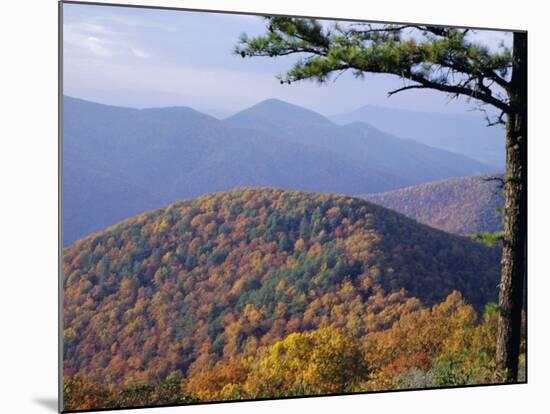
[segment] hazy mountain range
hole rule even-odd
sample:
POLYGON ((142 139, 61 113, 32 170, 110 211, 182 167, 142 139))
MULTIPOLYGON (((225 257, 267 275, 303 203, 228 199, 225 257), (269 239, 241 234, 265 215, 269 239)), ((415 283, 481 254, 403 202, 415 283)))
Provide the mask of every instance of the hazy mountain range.
POLYGON ((505 158, 504 135, 505 131, 502 126, 487 127, 487 123, 479 115, 432 113, 380 107, 367 105, 356 110, 330 117, 333 122, 340 124, 346 124, 354 122, 364 122, 395 135, 413 139, 424 144, 465 155, 479 161, 496 167, 499 171, 503 171, 505 158))
POLYGON ((495 168, 462 155, 431 147, 413 140, 396 137, 363 122, 339 125, 316 113, 278 100, 264 101, 225 120, 220 120, 186 107, 161 108, 141 110, 104 105, 64 96, 63 154, 64 172, 64 244, 67 245, 89 233, 100 230, 127 217, 180 200, 211 192, 227 190, 239 186, 266 186, 288 189, 353 194, 382 192, 444 178, 492 172, 495 168))

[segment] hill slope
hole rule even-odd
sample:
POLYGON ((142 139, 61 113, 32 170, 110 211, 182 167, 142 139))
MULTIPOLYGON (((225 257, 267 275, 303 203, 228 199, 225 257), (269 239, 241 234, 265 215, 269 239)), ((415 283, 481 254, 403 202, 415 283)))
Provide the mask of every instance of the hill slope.
POLYGON ((488 128, 482 117, 465 114, 454 114, 432 113, 380 107, 368 105, 350 112, 330 117, 332 121, 343 125, 357 122, 361 122, 369 124, 395 135, 412 139, 426 145, 465 155, 480 162, 490 165, 499 170, 503 170, 505 158, 504 137, 504 131, 498 127, 488 128))
POLYGON ((399 212, 420 222, 445 231, 461 234, 468 234, 499 231, 503 229, 502 217, 497 214, 497 209, 503 207, 504 203, 502 192, 497 181, 487 181, 488 176, 478 177, 463 177, 447 179, 400 189, 384 193, 364 195, 363 198, 385 207, 399 212))
POLYGON ((209 194, 137 216, 77 242, 64 251, 64 375, 76 375, 103 383, 155 382, 177 369, 186 375, 222 358, 227 359, 283 338, 290 333, 330 326, 347 326, 358 333, 389 327, 399 313, 418 307, 418 299, 429 305, 442 300, 453 290, 458 290, 479 309, 487 302, 496 298, 499 252, 462 237, 451 235, 414 222, 404 216, 358 198, 270 189, 240 189, 229 192, 209 194))
POLYGON ((133 215, 183 199, 192 198, 205 193, 227 190, 239 186, 266 186, 309 191, 354 194, 378 192, 444 177, 480 173, 487 168, 469 159, 429 148, 413 142, 365 132, 364 128, 353 132, 351 127, 338 127, 318 114, 280 102, 275 105, 269 102, 262 106, 266 118, 280 120, 281 105, 285 119, 294 121, 283 130, 266 126, 264 117, 241 128, 233 122, 225 122, 185 107, 138 110, 97 104, 68 97, 64 97, 64 244, 68 245, 79 238, 133 215), (287 128, 301 133, 304 139, 293 139, 287 128), (308 126, 309 134, 302 134, 298 128, 302 123, 308 126))

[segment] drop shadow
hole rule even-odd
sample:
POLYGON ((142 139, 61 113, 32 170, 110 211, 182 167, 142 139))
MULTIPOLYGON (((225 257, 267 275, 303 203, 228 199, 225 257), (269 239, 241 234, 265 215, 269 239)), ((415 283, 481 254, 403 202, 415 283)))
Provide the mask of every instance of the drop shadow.
POLYGON ((57 398, 34 398, 35 399, 33 401, 37 404, 42 406, 50 411, 58 413, 58 402, 57 398))

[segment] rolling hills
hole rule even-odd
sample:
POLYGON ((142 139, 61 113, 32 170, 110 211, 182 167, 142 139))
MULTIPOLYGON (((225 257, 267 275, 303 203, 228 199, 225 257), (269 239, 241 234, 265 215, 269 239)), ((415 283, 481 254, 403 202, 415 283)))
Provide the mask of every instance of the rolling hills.
POLYGON ((270 345, 292 333, 327 327, 344 327, 357 334, 389 328, 400 315, 441 301, 454 290, 460 291, 465 299, 479 310, 489 301, 495 300, 499 271, 499 252, 464 237, 449 234, 418 223, 400 214, 358 198, 329 194, 320 194, 264 188, 242 188, 231 191, 209 194, 138 215, 78 241, 64 250, 64 375, 106 384, 150 383, 165 379, 175 371, 186 376, 238 355, 253 355, 259 346, 270 345))
POLYGON ((503 229, 502 217, 496 211, 504 206, 504 200, 498 181, 488 181, 492 176, 479 176, 477 177, 463 177, 453 178, 417 185, 383 193, 365 195, 364 198, 375 203, 401 213, 417 221, 445 231, 461 234, 472 234, 484 232, 495 232, 503 229))
POLYGON ((488 128, 482 117, 468 114, 452 114, 415 111, 367 105, 350 112, 329 117, 333 122, 343 125, 357 122, 366 123, 398 136, 412 139, 423 144, 464 155, 483 163, 490 165, 497 171, 503 171, 505 162, 504 131, 501 127, 496 126, 488 128))
POLYGON ((460 175, 460 171, 468 171, 468 175, 475 171, 489 171, 491 168, 469 158, 450 152, 426 146, 413 140, 396 137, 370 125, 359 122, 346 125, 338 125, 317 113, 276 99, 270 99, 259 103, 236 114, 226 120, 233 125, 246 128, 253 128, 271 132, 290 141, 325 149, 334 154, 338 154, 359 165, 365 165, 390 174, 396 179, 390 185, 400 187, 407 185, 460 175))
POLYGON ((265 186, 308 191, 359 194, 380 192, 441 178, 489 172, 491 168, 465 157, 392 136, 363 124, 339 126, 318 114, 280 101, 268 100, 223 121, 185 107, 146 109, 141 110, 103 105, 64 96, 63 136, 64 217, 63 242, 65 246, 92 232, 98 231, 127 217, 183 199, 188 199, 210 192, 227 190, 239 186, 265 186))

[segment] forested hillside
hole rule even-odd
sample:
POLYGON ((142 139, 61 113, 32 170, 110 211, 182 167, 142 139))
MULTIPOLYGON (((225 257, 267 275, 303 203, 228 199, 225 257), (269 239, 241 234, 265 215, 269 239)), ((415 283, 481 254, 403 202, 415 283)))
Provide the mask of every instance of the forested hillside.
MULTIPOLYGON (((487 303, 496 299, 498 276, 499 252, 462 237, 441 232, 359 198, 271 189, 241 189, 208 195, 140 215, 76 242, 64 251, 64 366, 68 399, 92 384, 102 384, 103 402, 122 389, 112 405, 123 406, 131 394, 159 403, 168 401, 160 397, 174 380, 181 399, 205 399, 220 398, 221 393, 201 394, 201 381, 229 384, 235 380, 226 375, 240 375, 256 387, 268 383, 269 371, 238 366, 246 358, 268 358, 264 364, 286 364, 278 359, 297 343, 313 344, 321 359, 324 347, 346 343, 346 357, 357 362, 353 376, 364 381, 379 361, 364 359, 365 341, 377 341, 377 335, 390 335, 394 322, 442 301, 454 291, 460 291, 464 300, 480 312, 487 303), (122 388, 149 383, 142 393, 122 388), (214 365, 223 371, 211 373, 214 365), (275 350, 267 349, 282 340, 275 350), (363 362, 371 367, 362 372, 363 362)), ((476 312, 455 295, 442 315, 465 312, 472 330, 477 323, 476 312)), ((423 345, 417 344, 422 369, 430 369, 432 358, 442 347, 420 352, 423 345)), ((346 380, 317 387, 315 392, 349 389, 349 376, 341 365, 346 380)), ((394 376, 387 364, 379 370, 380 381, 370 384, 372 388, 394 376)), ((312 371, 312 379, 334 374, 329 365, 321 376, 312 371)), ((289 378, 287 393, 300 392, 289 378)), ((270 392, 250 386, 255 396, 270 392)), ((302 361, 307 369, 316 369, 307 358, 302 361)), ((410 318, 430 318, 430 314, 420 313, 410 318)), ((439 339, 428 332, 425 336, 434 342, 439 339)), ((423 320, 421 326, 429 330, 431 325, 423 320)))
POLYGON ((437 181, 404 188, 384 193, 364 195, 364 198, 382 206, 392 209, 418 221, 449 232, 461 234, 472 234, 501 231, 503 227, 502 215, 498 212, 504 205, 504 200, 499 180, 502 175, 490 176, 460 177, 437 181))
POLYGON ((68 245, 81 237, 139 213, 177 201, 216 191, 223 191, 240 186, 266 186, 289 189, 350 194, 360 194, 386 191, 404 186, 446 177, 487 172, 488 167, 469 158, 391 136, 366 125, 340 127, 318 114, 280 101, 267 101, 226 121, 221 121, 187 107, 162 108, 138 110, 98 104, 64 96, 63 155, 64 245, 68 245), (301 126, 294 135, 289 132, 288 125, 301 126))

